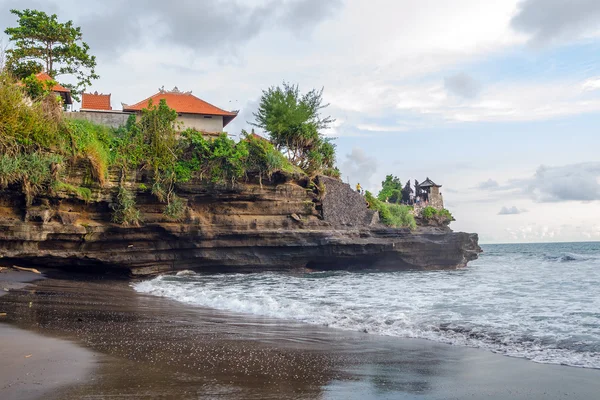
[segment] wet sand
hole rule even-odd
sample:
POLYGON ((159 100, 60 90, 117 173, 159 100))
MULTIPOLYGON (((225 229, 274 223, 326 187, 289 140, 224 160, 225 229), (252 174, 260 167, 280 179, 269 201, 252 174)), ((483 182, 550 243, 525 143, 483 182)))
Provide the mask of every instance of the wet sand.
MULTIPOLYGON (((48 390, 42 398, 75 399, 122 398, 199 399, 454 399, 475 398, 498 399, 595 399, 600 391, 600 371, 552 365, 537 364, 526 360, 505 357, 482 350, 457 347, 419 340, 384 337, 264 318, 260 318, 191 307, 169 300, 134 293, 127 281, 80 278, 73 279, 45 279, 25 288, 16 288, 0 299, 0 312, 8 312, 4 321, 35 334, 70 341, 74 347, 93 353, 93 360, 77 357, 87 377, 79 382, 63 382, 60 390, 41 383, 48 390)), ((68 367, 49 358, 37 360, 42 367, 61 369, 68 367)), ((18 342, 14 335, 3 335, 0 344, 0 351, 18 342)), ((33 341, 30 353, 35 353, 35 348, 46 345, 33 341)), ((0 378, 8 368, 3 361, 0 366, 0 378)), ((0 399, 6 395, 0 385, 0 399)))

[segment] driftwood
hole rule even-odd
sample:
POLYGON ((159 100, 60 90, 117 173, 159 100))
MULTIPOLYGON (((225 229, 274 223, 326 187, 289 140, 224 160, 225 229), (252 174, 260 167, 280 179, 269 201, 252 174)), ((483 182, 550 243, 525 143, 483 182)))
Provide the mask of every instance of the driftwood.
POLYGON ((41 274, 41 272, 34 268, 29 268, 21 267, 13 265, 12 268, 19 271, 23 271, 30 272, 38 274, 41 274))

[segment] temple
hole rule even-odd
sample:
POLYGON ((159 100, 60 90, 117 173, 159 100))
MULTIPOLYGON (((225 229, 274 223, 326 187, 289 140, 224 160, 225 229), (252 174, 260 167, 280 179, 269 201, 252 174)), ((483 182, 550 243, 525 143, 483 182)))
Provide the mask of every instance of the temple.
POLYGON ((162 88, 154 95, 133 105, 129 105, 123 104, 123 112, 130 113, 141 113, 142 110, 149 107, 150 101, 154 105, 158 105, 161 100, 165 100, 168 106, 177 112, 181 130, 192 128, 209 135, 218 135, 222 133, 225 126, 231 122, 237 115, 238 111, 226 111, 196 97, 190 92, 180 91, 176 86, 173 90, 169 91, 162 88))
POLYGON ((443 196, 439 189, 443 186, 437 184, 428 177, 424 181, 420 183, 416 180, 414 182, 414 192, 410 185, 410 181, 408 181, 402 191, 402 203, 415 206, 415 208, 422 208, 430 206, 439 210, 444 209, 443 196))

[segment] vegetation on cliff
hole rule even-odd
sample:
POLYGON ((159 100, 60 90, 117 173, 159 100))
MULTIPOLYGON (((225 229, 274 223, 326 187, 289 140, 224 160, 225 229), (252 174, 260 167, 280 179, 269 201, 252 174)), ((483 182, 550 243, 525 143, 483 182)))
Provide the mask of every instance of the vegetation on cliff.
POLYGON ((387 175, 384 181, 382 181, 382 188, 378 194, 377 199, 383 202, 387 202, 397 204, 402 200, 402 186, 401 182, 399 178, 391 174, 387 175))
POLYGON ((455 220, 451 212, 445 208, 439 210, 430 206, 426 206, 421 212, 421 217, 426 221, 434 221, 446 225, 455 220))
POLYGON ((263 92, 257 112, 253 114, 255 118, 253 125, 262 129, 268 133, 271 142, 275 145, 276 149, 284 153, 292 164, 311 174, 317 172, 334 177, 340 177, 340 171, 335 167, 335 146, 330 138, 325 137, 322 131, 328 129, 334 121, 330 116, 324 117, 319 113, 329 105, 322 102, 323 90, 312 90, 304 94, 300 93, 298 86, 283 82, 282 86, 271 87, 263 92))
POLYGON ((406 227, 412 230, 416 228, 416 222, 412 212, 412 207, 408 206, 384 202, 373 196, 368 190, 365 194, 365 198, 370 208, 374 210, 378 211, 381 222, 392 227, 406 227))
POLYGON ((190 129, 179 133, 176 114, 163 100, 158 104, 151 104, 139 117, 131 116, 126 125, 118 129, 114 129, 86 121, 65 119, 58 101, 46 90, 20 84, 5 71, 0 76, 0 177, 0 189, 12 185, 20 185, 29 205, 35 196, 45 192, 64 191, 86 201, 90 201, 90 188, 104 186, 110 170, 119 174, 121 182, 114 204, 114 221, 125 224, 135 224, 141 221, 135 205, 135 195, 130 187, 131 173, 142 173, 150 179, 148 190, 160 201, 166 204, 165 214, 174 219, 182 219, 185 209, 184 200, 176 196, 175 186, 194 178, 210 184, 231 184, 257 175, 262 185, 262 179, 270 179, 275 172, 280 171, 292 174, 319 174, 333 165, 333 147, 316 162, 316 156, 310 155, 304 169, 290 161, 270 141, 245 133, 239 143, 231 139, 225 133, 213 139, 206 139, 200 132, 190 129), (81 187, 75 187, 67 182, 67 167, 81 161, 88 165, 88 176, 81 187))

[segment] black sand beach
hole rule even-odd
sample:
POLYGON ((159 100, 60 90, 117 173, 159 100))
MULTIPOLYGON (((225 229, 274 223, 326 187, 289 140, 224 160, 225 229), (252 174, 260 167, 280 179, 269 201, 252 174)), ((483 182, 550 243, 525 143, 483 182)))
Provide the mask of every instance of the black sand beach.
POLYGON ((600 391, 600 370, 585 369, 543 364, 501 356, 482 350, 450 346, 427 341, 393 338, 305 325, 270 319, 230 314, 207 309, 189 307, 169 300, 136 294, 123 279, 57 278, 37 281, 26 287, 6 281, 19 280, 2 273, 0 277, 4 295, 0 299, 0 313, 7 313, 0 320, 0 398, 87 399, 115 398, 206 399, 457 399, 472 398, 501 399, 595 399, 600 391))

